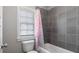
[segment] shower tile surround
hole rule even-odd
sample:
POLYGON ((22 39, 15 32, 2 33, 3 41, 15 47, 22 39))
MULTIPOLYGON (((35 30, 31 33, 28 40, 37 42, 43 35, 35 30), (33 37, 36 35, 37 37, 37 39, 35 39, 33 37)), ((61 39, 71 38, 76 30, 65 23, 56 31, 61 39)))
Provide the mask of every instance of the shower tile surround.
POLYGON ((77 6, 59 6, 52 8, 53 9, 46 11, 48 10, 41 9, 42 20, 43 24, 44 38, 45 43, 47 43, 47 42, 60 47, 70 50, 74 52, 79 52, 79 7, 77 6))
POLYGON ((40 8, 42 20, 43 27, 44 37, 44 42, 47 43, 49 38, 48 35, 49 34, 47 30, 48 30, 48 11, 44 9, 40 8))

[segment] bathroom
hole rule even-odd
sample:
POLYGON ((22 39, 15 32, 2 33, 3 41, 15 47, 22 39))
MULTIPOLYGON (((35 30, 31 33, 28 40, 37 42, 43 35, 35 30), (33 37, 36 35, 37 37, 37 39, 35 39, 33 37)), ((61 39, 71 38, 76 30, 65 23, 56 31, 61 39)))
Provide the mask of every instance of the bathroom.
MULTIPOLYGON (((78 28, 79 24, 79 6, 3 6, 1 7, 0 8, 0 19, 1 17, 0 26, 1 30, 0 43, 1 48, 0 48, 3 54, 4 53, 78 53, 79 51, 79 26, 78 28), (35 35, 34 37, 35 31, 35 26, 34 28, 35 24, 35 19, 39 18, 40 16, 41 22, 41 27, 42 34, 41 34, 43 38, 38 40, 39 41, 40 41, 38 45, 38 42, 36 40, 35 35), (36 18, 36 13, 40 15, 36 18), (29 24, 27 23, 26 25, 25 22, 30 22, 29 24), (27 18, 32 18, 28 20, 27 18), (25 30, 27 27, 27 31, 25 30), (31 35, 27 35, 29 34, 31 33, 31 35), (22 22, 24 22, 24 23, 20 23, 22 22), (24 19, 26 18, 27 20, 24 19), (40 12, 37 12, 38 11, 40 12), (29 16, 30 15, 32 16, 29 16), (26 16, 28 17, 25 17, 26 16), (25 18, 22 18, 23 17, 25 18), (21 19, 21 22, 20 21, 21 19)), ((40 25, 38 26, 36 27, 39 27, 40 25)))

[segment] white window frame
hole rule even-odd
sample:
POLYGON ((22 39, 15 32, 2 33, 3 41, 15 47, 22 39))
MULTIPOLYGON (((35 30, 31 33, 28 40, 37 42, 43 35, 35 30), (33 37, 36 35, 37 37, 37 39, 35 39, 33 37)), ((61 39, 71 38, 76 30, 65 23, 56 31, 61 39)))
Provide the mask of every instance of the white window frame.
POLYGON ((29 40, 33 39, 32 40, 34 39, 34 35, 27 35, 29 36, 25 35, 26 36, 20 36, 20 23, 19 18, 19 16, 20 18, 19 13, 21 9, 25 9, 33 12, 34 14, 35 12, 35 7, 31 7, 30 5, 30 7, 26 6, 27 7, 21 6, 23 7, 17 7, 17 37, 18 41, 29 40))

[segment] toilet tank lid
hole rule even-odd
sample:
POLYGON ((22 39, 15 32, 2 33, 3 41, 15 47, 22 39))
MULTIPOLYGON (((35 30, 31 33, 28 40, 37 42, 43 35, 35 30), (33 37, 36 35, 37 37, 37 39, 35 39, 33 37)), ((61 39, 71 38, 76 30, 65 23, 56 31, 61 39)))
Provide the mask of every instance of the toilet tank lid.
POLYGON ((26 41, 22 41, 22 43, 30 43, 35 41, 33 40, 30 40, 26 41))

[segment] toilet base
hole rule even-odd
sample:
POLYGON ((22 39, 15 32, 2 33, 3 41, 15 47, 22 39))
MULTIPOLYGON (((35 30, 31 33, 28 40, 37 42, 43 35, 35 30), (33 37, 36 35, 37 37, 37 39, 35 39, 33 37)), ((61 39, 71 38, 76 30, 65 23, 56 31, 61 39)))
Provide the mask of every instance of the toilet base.
POLYGON ((29 53, 37 53, 39 52, 32 50, 34 51, 26 52, 29 53))

